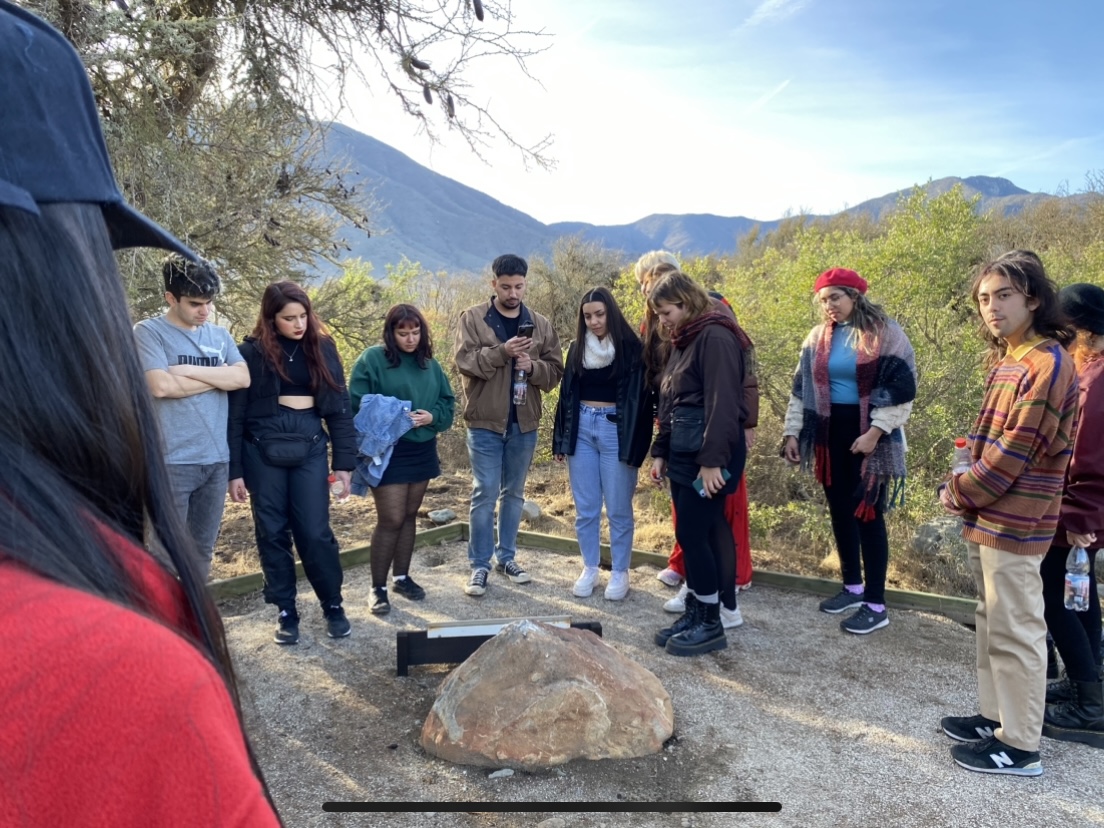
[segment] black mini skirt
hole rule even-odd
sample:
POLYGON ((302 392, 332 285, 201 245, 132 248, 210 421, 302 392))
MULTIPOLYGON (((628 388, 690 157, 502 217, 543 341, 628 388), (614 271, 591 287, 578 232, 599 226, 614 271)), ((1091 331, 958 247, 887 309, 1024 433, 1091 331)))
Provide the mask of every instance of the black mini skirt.
POLYGON ((441 470, 437 450, 437 439, 435 435, 430 441, 416 442, 400 439, 394 449, 387 467, 379 484, 381 486, 427 481, 441 475, 441 470))

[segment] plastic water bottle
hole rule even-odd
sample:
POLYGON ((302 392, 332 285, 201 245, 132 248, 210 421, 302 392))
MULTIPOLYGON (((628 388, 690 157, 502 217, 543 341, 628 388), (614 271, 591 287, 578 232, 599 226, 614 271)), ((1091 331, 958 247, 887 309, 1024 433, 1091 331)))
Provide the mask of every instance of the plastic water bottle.
POLYGON ((341 495, 344 491, 345 487, 342 481, 337 479, 336 475, 332 474, 328 476, 328 479, 330 494, 336 497, 341 495))
POLYGON ((513 386, 513 395, 512 400, 514 405, 520 406, 526 404, 526 398, 528 385, 526 371, 519 369, 514 371, 513 386))
POLYGON ((952 470, 952 474, 961 474, 967 472, 972 466, 972 457, 967 442, 965 438, 960 437, 955 439, 954 460, 952 470))
POLYGON ((1076 546, 1071 548, 1067 557, 1064 593, 1064 605, 1068 609, 1080 612, 1088 610, 1090 584, 1089 571, 1090 563, 1087 551, 1084 547, 1076 546))

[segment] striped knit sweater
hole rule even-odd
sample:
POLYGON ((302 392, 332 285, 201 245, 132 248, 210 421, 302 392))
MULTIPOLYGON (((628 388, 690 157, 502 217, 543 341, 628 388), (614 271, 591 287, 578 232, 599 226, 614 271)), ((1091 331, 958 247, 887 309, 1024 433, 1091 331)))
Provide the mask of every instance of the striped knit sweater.
POLYGON ((1072 452, 1078 405, 1078 386, 1073 359, 1055 339, 1035 339, 1008 353, 988 376, 983 404, 970 436, 973 464, 970 470, 955 477, 946 485, 954 505, 965 510, 963 538, 982 545, 1023 555, 1045 555, 1056 530, 1065 471, 1072 452))

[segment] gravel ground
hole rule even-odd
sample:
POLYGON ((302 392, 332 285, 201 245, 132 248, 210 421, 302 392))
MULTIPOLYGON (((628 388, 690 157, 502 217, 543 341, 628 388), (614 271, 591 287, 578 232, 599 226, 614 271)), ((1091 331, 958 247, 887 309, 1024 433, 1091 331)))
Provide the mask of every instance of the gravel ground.
POLYGON ((426 601, 414 604, 396 596, 390 616, 374 617, 366 610, 370 581, 366 566, 346 572, 345 599, 354 634, 345 640, 329 640, 307 582, 301 581, 302 642, 294 648, 273 644, 274 613, 257 594, 221 603, 242 686, 247 723, 280 810, 288 826, 376 826, 423 828, 442 826, 538 826, 556 828, 776 826, 1040 826, 1104 825, 1104 750, 1043 739, 1044 776, 1032 779, 973 774, 954 766, 938 722, 941 716, 976 713, 972 631, 936 615, 891 610, 891 626, 866 637, 847 636, 838 630, 838 618, 817 612, 815 597, 758 585, 740 597, 746 624, 729 632, 729 649, 689 660, 668 656, 650 641, 654 630, 670 621, 660 604, 671 595, 647 565, 632 572, 632 591, 624 603, 605 602, 599 588, 589 600, 570 596, 579 561, 545 551, 521 549, 518 558, 535 580, 520 587, 493 573, 488 595, 476 600, 461 592, 468 573, 464 543, 452 543, 416 551, 413 574, 429 593, 426 601), (577 762, 545 772, 490 780, 487 770, 457 766, 427 756, 418 745, 419 730, 448 667, 414 667, 407 678, 395 676, 395 631, 422 628, 430 621, 558 614, 602 622, 605 641, 654 672, 673 698, 677 733, 660 755, 627 761, 577 762), (706 804, 741 801, 781 802, 780 813, 606 813, 587 803, 653 802, 706 804), (343 814, 322 812, 324 801, 416 803, 417 812, 343 814), (533 811, 488 813, 480 803, 514 803, 533 811), (473 803, 460 814, 435 811, 434 802, 473 803), (581 811, 556 813, 564 805, 581 811))

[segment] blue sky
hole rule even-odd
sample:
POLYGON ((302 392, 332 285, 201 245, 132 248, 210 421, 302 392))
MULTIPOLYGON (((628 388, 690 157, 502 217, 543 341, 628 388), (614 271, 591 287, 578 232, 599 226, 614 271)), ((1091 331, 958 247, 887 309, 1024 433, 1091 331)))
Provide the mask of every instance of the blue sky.
POLYGON ((827 213, 934 177, 1000 175, 1031 191, 1080 190, 1089 171, 1104 169, 1104 51, 1099 45, 1104 3, 1027 0, 698 0, 688 3, 652 0, 518 0, 513 7, 519 27, 545 30, 548 50, 528 61, 536 83, 521 76, 508 61, 489 62, 471 76, 474 92, 523 143, 553 133, 554 170, 526 169, 517 155, 502 145, 491 148, 488 166, 475 159, 460 138, 442 129, 443 143, 433 146, 382 92, 354 91, 351 106, 339 119, 391 145, 419 162, 546 222, 576 220, 602 224, 627 223, 653 213, 703 213, 769 219, 800 210, 827 213))

